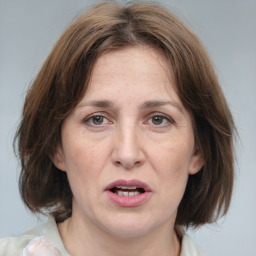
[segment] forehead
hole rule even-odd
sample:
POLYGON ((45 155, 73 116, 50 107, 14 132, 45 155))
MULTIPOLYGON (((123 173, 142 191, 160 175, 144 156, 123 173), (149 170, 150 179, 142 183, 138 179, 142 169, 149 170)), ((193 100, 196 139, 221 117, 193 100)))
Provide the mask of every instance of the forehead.
POLYGON ((92 94, 105 96, 113 90, 117 93, 124 87, 128 94, 131 89, 135 95, 136 94, 143 90, 145 98, 148 94, 155 95, 170 96, 175 97, 178 101, 178 97, 175 91, 175 86, 171 64, 168 62, 163 53, 156 49, 148 46, 135 46, 131 47, 128 47, 117 50, 107 52, 100 56, 95 63, 93 68, 89 86, 86 94, 86 98, 92 96, 92 94), (137 91, 133 91, 136 87, 137 91))
POLYGON ((121 75, 125 75, 129 71, 133 71, 134 75, 139 70, 142 75, 146 74, 150 71, 151 75, 157 74, 158 77, 161 73, 163 79, 172 79, 172 68, 170 64, 167 60, 164 55, 161 51, 149 46, 143 45, 136 46, 130 46, 119 49, 118 50, 108 51, 98 58, 94 66, 92 76, 97 77, 99 74, 99 69, 102 69, 101 73, 106 72, 111 73, 118 73, 121 75), (129 68, 129 70, 126 69, 129 68))

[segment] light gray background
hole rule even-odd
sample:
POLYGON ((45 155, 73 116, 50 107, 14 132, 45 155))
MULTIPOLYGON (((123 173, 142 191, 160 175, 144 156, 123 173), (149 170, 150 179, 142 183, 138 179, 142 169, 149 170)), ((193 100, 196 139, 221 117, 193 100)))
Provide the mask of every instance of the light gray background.
MULTIPOLYGON (((256 152, 256 106, 255 102, 256 86, 256 0, 251 0, 168 0, 159 2, 164 3, 188 24, 200 37, 213 60, 225 94, 232 110, 240 134, 241 142, 237 144, 237 166, 236 182, 233 201, 228 215, 217 224, 207 226, 190 233, 194 240, 206 251, 209 256, 239 256, 243 255, 250 256, 256 256, 256 188, 255 184, 256 176, 255 164, 256 152)), ((66 26, 80 13, 96 1, 46 0, 42 1, 34 0, 0 0, 0 157, 0 237, 19 234, 25 230, 38 224, 39 220, 26 211, 20 199, 17 184, 19 170, 17 161, 12 150, 12 140, 19 118, 26 91, 52 47, 66 26)))

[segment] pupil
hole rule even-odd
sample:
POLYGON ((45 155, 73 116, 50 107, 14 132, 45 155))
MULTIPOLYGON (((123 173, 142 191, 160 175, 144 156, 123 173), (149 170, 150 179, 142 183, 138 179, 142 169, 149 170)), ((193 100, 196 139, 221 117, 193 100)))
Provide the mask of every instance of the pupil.
POLYGON ((93 119, 93 123, 97 125, 104 123, 103 122, 103 117, 99 116, 95 116, 93 119))
POLYGON ((153 116, 153 123, 157 125, 162 124, 163 120, 163 118, 159 116, 155 116, 154 118, 153 116))

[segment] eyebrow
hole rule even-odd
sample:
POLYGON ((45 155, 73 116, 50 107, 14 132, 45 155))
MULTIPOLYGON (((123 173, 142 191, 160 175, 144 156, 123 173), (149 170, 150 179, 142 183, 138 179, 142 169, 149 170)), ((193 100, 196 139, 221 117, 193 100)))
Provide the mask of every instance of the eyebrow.
POLYGON ((148 109, 152 108, 159 107, 167 105, 170 105, 176 108, 182 113, 184 112, 182 106, 178 102, 170 101, 164 101, 154 100, 150 100, 152 101, 147 101, 140 105, 139 108, 140 109, 148 109))
MULTIPOLYGON (((178 102, 170 101, 151 100, 150 101, 146 101, 140 105, 139 106, 138 108, 142 110, 147 109, 149 109, 163 106, 168 105, 170 105, 176 108, 182 113, 184 112, 182 106, 178 102)), ((81 107, 88 106, 92 106, 100 108, 113 109, 115 108, 114 103, 108 100, 91 100, 93 101, 88 101, 80 103, 78 106, 79 108, 81 107)))
POLYGON ((78 107, 91 106, 97 107, 100 108, 105 108, 112 109, 114 108, 114 104, 110 101, 106 100, 94 100, 90 101, 82 102, 82 103, 78 105, 78 107))

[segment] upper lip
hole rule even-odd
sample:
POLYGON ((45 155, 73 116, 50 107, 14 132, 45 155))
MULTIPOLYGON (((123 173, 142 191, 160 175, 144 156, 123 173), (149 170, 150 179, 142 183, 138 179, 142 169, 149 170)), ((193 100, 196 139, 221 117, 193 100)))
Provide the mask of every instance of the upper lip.
POLYGON ((134 186, 142 188, 146 191, 144 192, 150 192, 152 191, 149 185, 144 182, 140 181, 141 180, 134 179, 128 180, 121 179, 117 180, 113 182, 106 186, 105 190, 109 190, 115 188, 113 187, 122 186, 134 186))

